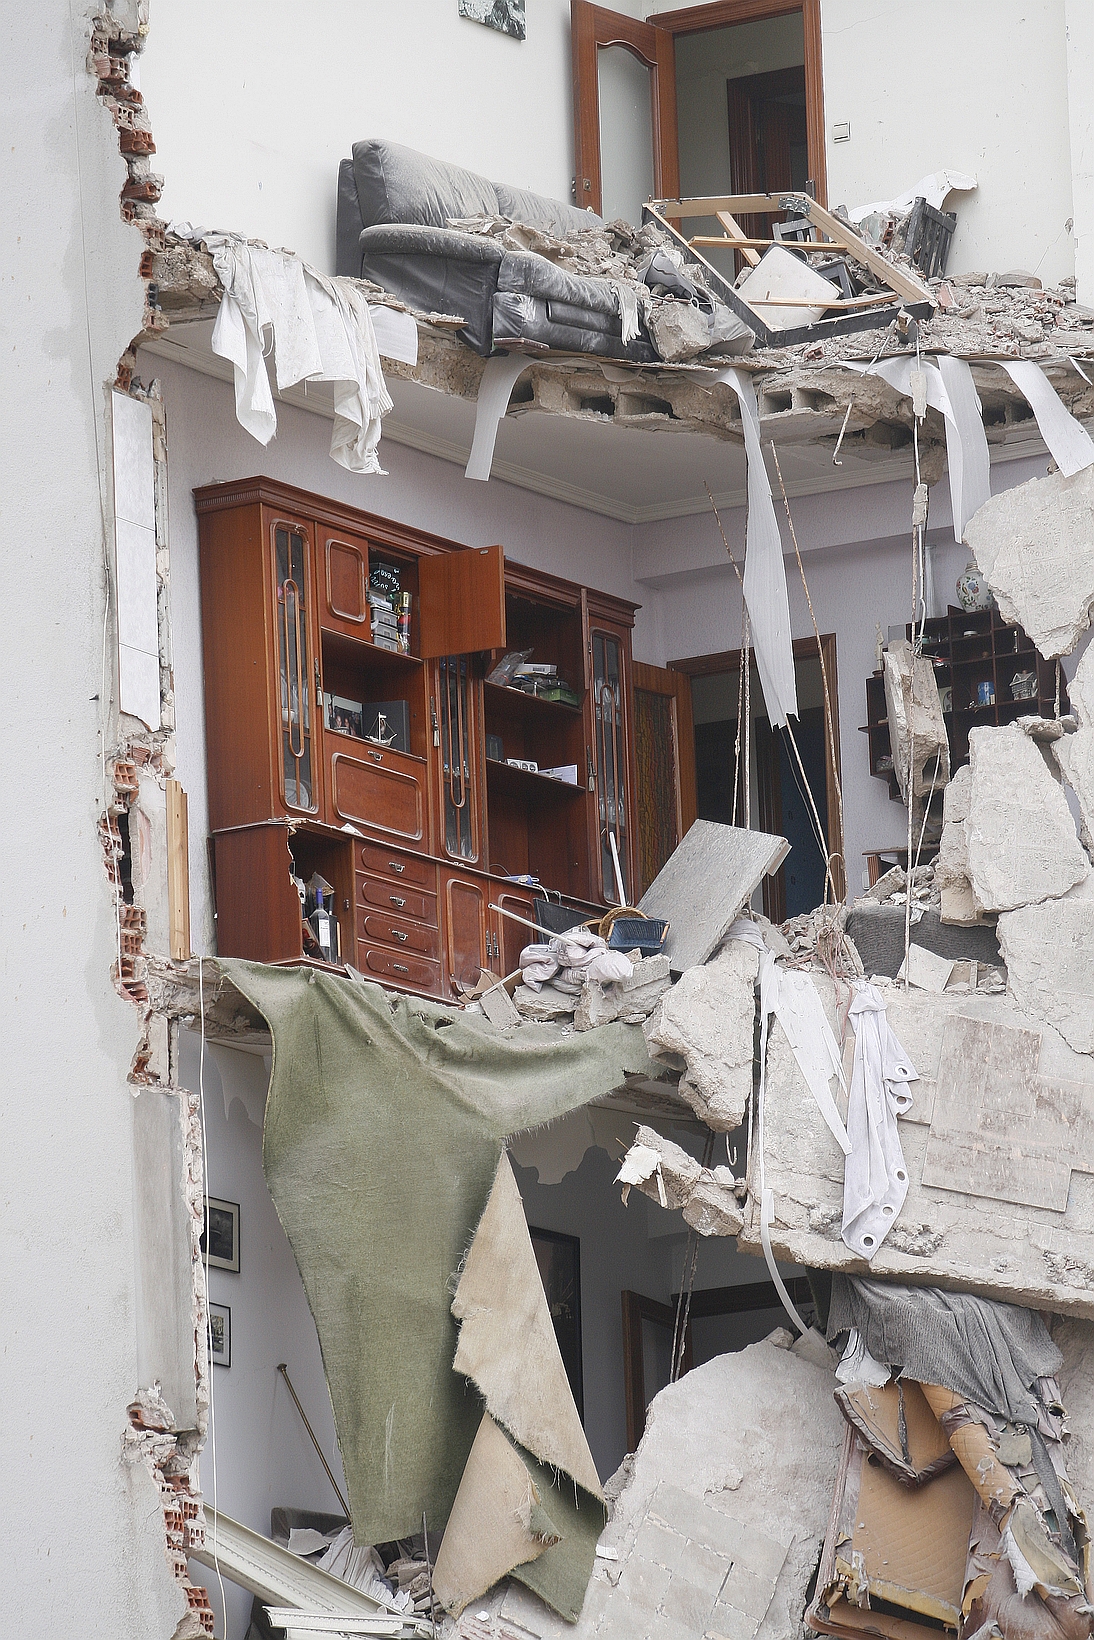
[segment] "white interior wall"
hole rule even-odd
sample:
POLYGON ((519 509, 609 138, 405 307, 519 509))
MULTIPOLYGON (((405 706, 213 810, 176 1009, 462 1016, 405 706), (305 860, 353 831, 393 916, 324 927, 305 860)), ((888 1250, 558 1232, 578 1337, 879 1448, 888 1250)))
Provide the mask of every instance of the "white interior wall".
POLYGON ((116 133, 84 69, 89 33, 85 8, 57 0, 5 12, 3 38, 9 81, 0 116, 5 231, 0 246, 5 391, 0 398, 6 635, 1 662, 5 719, 23 802, 9 804, 3 875, 5 996, 0 1026, 0 1120, 4 1158, 0 1243, 4 1298, 4 1342, 0 1357, 0 1462, 5 1502, 0 1564, 7 1626, 12 1633, 36 1637, 72 1629, 129 1640, 171 1635, 187 1607, 168 1566, 158 1489, 146 1467, 122 1461, 128 1404, 141 1385, 142 1345, 154 1354, 140 1308, 138 1103, 126 1078, 140 1034, 140 1015, 113 991, 110 968, 118 953, 115 911, 96 825, 104 807, 103 749, 117 737, 115 640, 109 613, 106 532, 111 522, 109 391, 120 355, 141 324, 140 233, 121 222, 117 200, 127 175, 116 133))
POLYGON ((338 164, 356 140, 380 135, 508 183, 570 201, 573 173, 569 0, 531 0, 524 43, 458 15, 456 0, 351 0, 304 12, 289 0, 236 0, 228 13, 218 0, 156 0, 141 81, 156 140, 155 169, 166 177, 162 215, 233 230, 293 249, 321 270, 335 272, 335 195, 338 164))
POLYGON ((948 207, 959 214, 947 271, 1027 269, 1049 284, 1074 271, 1064 0, 974 0, 956 7, 947 0, 891 0, 881 8, 869 0, 822 0, 822 36, 829 203, 852 206, 890 198, 943 166, 975 175, 978 191, 953 196, 948 207), (831 142, 832 125, 850 122, 850 141, 831 142))
POLYGON ((638 658, 652 658, 657 649, 657 592, 635 585, 631 567, 631 532, 629 526, 495 480, 485 483, 465 479, 461 467, 386 440, 379 448, 389 477, 353 475, 329 458, 330 422, 321 415, 279 404, 277 437, 265 450, 237 425, 231 385, 160 358, 142 354, 141 375, 160 379, 167 409, 169 458, 172 638, 177 720, 178 777, 188 791, 193 949, 211 954, 214 948, 208 882, 206 773, 197 522, 191 492, 195 486, 262 474, 473 546, 501 542, 509 558, 641 603, 634 632, 638 658))
MULTIPOLYGON (((277 1367, 283 1361, 340 1486, 345 1489, 333 1417, 316 1331, 297 1267, 264 1180, 261 1160, 262 1122, 269 1065, 261 1057, 234 1049, 206 1046, 204 1096, 208 1195, 239 1204, 240 1272, 208 1268, 209 1299, 231 1310, 231 1366, 211 1368, 216 1447, 208 1443, 201 1460, 202 1491, 231 1517, 268 1536, 272 1507, 287 1506, 341 1514, 340 1506, 277 1367)), ((218 1615, 217 1632, 230 1640, 242 1640, 249 1622, 250 1595, 225 1579, 227 1625, 216 1574, 200 1571, 218 1615)), ((200 1039, 195 1032, 183 1032, 180 1055, 182 1084, 198 1091, 200 1039)))

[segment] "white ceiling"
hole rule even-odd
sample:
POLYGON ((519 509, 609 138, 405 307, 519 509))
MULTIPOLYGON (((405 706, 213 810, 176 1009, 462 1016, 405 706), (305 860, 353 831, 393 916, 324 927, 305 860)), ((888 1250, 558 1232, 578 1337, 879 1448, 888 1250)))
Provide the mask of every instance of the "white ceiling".
MULTIPOLYGON (((506 415, 499 425, 492 474, 499 479, 632 524, 704 512, 710 507, 704 486, 708 483, 720 507, 740 506, 745 502, 745 461, 743 445, 683 430, 620 427, 606 417, 573 416, 521 409, 506 415)), ((416 383, 392 377, 387 382, 395 407, 384 422, 383 437, 464 466, 472 449, 476 404, 416 383)), ((780 447, 780 461, 789 496, 861 487, 911 475, 911 452, 843 445, 840 468, 833 467, 831 444, 786 443, 780 447)), ((174 360, 222 380, 232 380, 231 366, 211 351, 212 321, 175 326, 141 351, 174 360)), ((319 384, 292 388, 274 397, 327 417, 333 416, 332 388, 319 384)), ((993 459, 1032 452, 1032 441, 1023 428, 1020 450, 993 449, 993 459)), ((1036 439, 1036 424, 1031 422, 1029 432, 1036 439)))

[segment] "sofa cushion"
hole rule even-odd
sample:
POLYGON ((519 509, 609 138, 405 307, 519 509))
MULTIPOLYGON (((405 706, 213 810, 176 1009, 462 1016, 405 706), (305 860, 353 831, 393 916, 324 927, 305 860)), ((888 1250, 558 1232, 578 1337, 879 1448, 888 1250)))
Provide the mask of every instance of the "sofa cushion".
MULTIPOLYGON (((493 338, 495 346, 504 348, 518 342, 568 352, 627 359, 640 363, 655 363, 658 355, 643 335, 627 344, 622 344, 617 321, 614 333, 600 329, 605 316, 589 314, 591 324, 561 323, 552 318, 547 301, 541 297, 518 293, 498 291, 493 300, 493 338)), ((579 320, 581 315, 571 310, 569 317, 579 320)))
POLYGON ((537 227, 562 239, 569 233, 585 228, 602 226, 602 218, 593 213, 530 191, 499 183, 495 185, 499 214, 517 222, 537 227))
POLYGON ((450 218, 499 213, 498 198, 494 184, 484 177, 447 162, 437 160, 404 146, 381 139, 368 139, 353 144, 353 164, 362 224, 405 223, 444 228, 450 218))
POLYGON ((509 253, 499 242, 487 236, 470 234, 460 230, 414 224, 374 224, 361 230, 357 239, 361 255, 390 254, 434 255, 478 264, 499 265, 509 253))

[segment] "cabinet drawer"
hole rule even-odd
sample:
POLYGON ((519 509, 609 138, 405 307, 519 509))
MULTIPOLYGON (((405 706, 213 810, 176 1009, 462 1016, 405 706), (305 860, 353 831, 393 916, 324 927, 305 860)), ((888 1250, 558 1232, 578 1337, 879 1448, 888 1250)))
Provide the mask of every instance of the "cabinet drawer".
POLYGON ((358 968, 373 975, 391 980, 399 984, 415 987, 432 992, 438 992, 440 985, 440 963, 428 961, 409 952, 402 953, 358 942, 358 968))
POLYGON ((435 876, 436 868, 431 861, 412 855, 403 855, 379 845, 365 842, 359 846, 359 866, 370 873, 426 888, 435 888, 435 876))
POLYGON ((385 916, 382 912, 359 907, 357 914, 357 937, 362 941, 380 944, 434 958, 439 956, 438 946, 439 938, 437 930, 420 923, 403 921, 397 918, 385 916))
POLYGON ((410 841, 421 841, 425 834, 424 761, 385 748, 367 751, 361 758, 338 751, 331 755, 330 801, 339 819, 367 825, 410 841))
POLYGON ((357 877, 357 897, 359 905, 367 908, 376 907, 389 914, 393 912, 402 918, 437 926, 437 900, 435 895, 426 894, 398 883, 372 878, 359 873, 357 877))

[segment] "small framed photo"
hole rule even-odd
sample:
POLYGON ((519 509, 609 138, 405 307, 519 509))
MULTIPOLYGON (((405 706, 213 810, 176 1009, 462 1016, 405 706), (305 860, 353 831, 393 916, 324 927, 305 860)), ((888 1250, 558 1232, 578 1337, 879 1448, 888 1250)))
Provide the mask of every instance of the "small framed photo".
POLYGON ((231 1307, 211 1301, 208 1306, 208 1333, 210 1362, 214 1365, 231 1368, 231 1307))
POLYGON ((200 1247, 206 1265, 238 1273, 240 1269, 239 1236, 240 1204, 205 1197, 205 1218, 200 1247))

